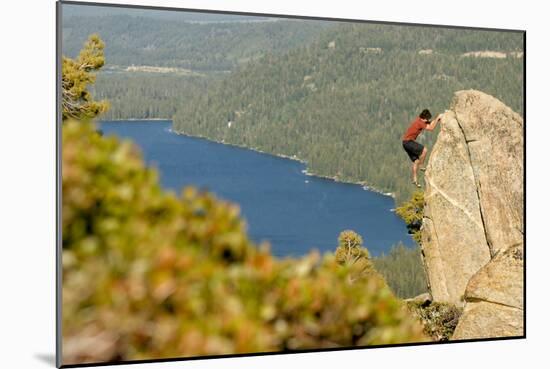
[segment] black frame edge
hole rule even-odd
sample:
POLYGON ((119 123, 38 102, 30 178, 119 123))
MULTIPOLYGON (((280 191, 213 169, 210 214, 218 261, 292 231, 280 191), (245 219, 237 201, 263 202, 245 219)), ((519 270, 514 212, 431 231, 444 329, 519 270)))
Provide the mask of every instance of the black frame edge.
POLYGON ((184 362, 202 360, 227 359, 246 357, 271 356, 315 353, 345 351, 379 349, 401 347, 428 346, 439 345, 460 344, 484 342, 505 341, 511 340, 526 339, 525 335, 520 336, 500 337, 493 338, 465 339, 442 342, 418 342, 397 344, 362 346, 340 347, 316 349, 309 349, 290 351, 285 351, 263 352, 235 354, 199 356, 173 358, 151 359, 90 363, 61 365, 61 368, 77 368, 103 366, 112 366, 155 363, 176 362, 184 362))
POLYGON ((527 126, 526 122, 527 102, 526 88, 527 74, 527 48, 526 44, 527 36, 527 31, 523 31, 524 54, 523 57, 523 123, 524 121, 523 130, 524 143, 523 146, 523 175, 524 187, 523 218, 524 226, 523 239, 524 245, 523 250, 524 254, 523 261, 524 262, 523 269, 523 307, 524 311, 523 316, 523 334, 524 338, 527 338, 527 275, 526 271, 527 269, 527 213, 526 209, 527 205, 527 145, 527 126))
POLYGON ((56 101, 56 115, 55 119, 56 135, 55 143, 56 155, 56 177, 55 181, 56 189, 56 256, 56 318, 55 316, 56 332, 55 364, 58 369, 62 366, 62 245, 61 212, 61 202, 62 194, 61 189, 62 183, 61 178, 62 174, 61 157, 61 125, 62 121, 61 116, 61 89, 62 67, 61 47, 62 37, 62 3, 59 1, 56 2, 56 101))

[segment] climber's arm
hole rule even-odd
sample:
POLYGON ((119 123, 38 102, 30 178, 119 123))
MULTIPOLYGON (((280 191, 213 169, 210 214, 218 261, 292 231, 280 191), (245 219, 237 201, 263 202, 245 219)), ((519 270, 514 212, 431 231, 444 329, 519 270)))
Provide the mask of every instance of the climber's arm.
POLYGON ((433 131, 436 127, 438 123, 439 123, 442 117, 442 114, 439 114, 431 123, 427 125, 425 129, 429 131, 433 131))

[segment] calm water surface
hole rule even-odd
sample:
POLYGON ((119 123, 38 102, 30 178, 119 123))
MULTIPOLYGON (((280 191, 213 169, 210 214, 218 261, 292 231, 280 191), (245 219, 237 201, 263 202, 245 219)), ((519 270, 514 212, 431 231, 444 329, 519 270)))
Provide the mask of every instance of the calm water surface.
POLYGON ((202 139, 172 134, 170 121, 139 121, 123 122, 101 122, 101 129, 105 135, 115 135, 133 140, 141 147, 145 160, 159 169, 162 186, 179 192, 183 186, 192 185, 214 192, 218 197, 238 203, 247 222, 250 237, 257 242, 266 240, 271 243, 273 253, 278 256, 300 256, 315 248, 322 252, 336 249, 338 235, 342 230, 351 229, 363 236, 365 245, 374 256, 388 252, 392 245, 402 242, 409 247, 414 243, 408 234, 404 223, 391 210, 394 206, 393 198, 365 190, 359 185, 345 184, 326 179, 304 175, 305 165, 299 162, 249 150, 221 144, 202 139))

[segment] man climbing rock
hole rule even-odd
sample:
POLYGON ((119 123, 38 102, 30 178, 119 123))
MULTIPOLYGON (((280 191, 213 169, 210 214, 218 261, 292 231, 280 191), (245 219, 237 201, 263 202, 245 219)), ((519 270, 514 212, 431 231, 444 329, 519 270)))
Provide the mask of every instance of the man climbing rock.
POLYGON ((402 139, 403 148, 406 151, 412 162, 412 166, 413 184, 417 187, 421 187, 417 179, 417 171, 420 166, 421 171, 426 169, 422 167, 427 153, 427 149, 422 145, 415 141, 418 136, 423 130, 432 131, 434 130, 441 119, 442 114, 438 115, 435 120, 431 121, 432 115, 428 109, 424 109, 416 119, 411 122, 402 139))

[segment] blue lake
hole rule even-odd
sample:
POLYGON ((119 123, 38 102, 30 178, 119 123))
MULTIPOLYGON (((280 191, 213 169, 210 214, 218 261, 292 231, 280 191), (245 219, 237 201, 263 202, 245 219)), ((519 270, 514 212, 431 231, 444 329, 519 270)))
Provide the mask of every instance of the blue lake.
POLYGON ((392 245, 401 242, 407 246, 413 246, 414 242, 408 234, 404 222, 390 210, 395 206, 392 198, 364 189, 358 185, 339 183, 332 180, 304 175, 306 166, 299 162, 232 146, 217 143, 203 139, 183 136, 171 133, 171 121, 135 121, 125 122, 101 122, 100 127, 105 135, 113 135, 131 139, 139 145, 148 164, 158 169, 163 187, 179 192, 183 186, 192 185, 211 191, 219 197, 239 204, 243 216, 246 220, 250 237, 257 242, 268 240, 273 253, 278 256, 301 256, 314 248, 322 251, 332 251, 336 248, 338 235, 342 230, 350 229, 360 234, 371 254, 375 256, 388 252, 392 245))

